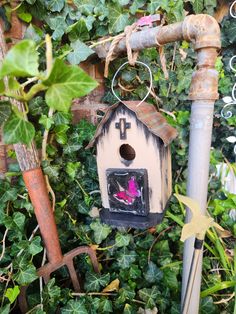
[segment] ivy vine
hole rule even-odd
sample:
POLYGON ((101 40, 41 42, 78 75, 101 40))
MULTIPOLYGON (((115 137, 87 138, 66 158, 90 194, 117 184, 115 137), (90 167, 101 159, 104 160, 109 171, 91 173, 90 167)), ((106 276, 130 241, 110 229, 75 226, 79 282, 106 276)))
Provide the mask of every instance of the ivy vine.
MULTIPOLYGON (((55 313, 59 307, 62 313, 143 313, 148 309, 155 313, 179 313, 183 246, 179 239, 184 219, 184 210, 176 200, 172 199, 163 222, 154 228, 142 231, 130 229, 112 229, 97 218, 98 210, 101 206, 94 151, 83 149, 95 133, 95 126, 83 120, 74 126, 69 108, 72 99, 82 95, 78 85, 75 93, 65 93, 65 101, 53 101, 57 95, 60 75, 53 75, 59 71, 65 84, 75 75, 85 77, 77 65, 94 54, 93 49, 100 37, 113 36, 123 31, 125 26, 132 23, 140 16, 157 13, 161 13, 167 23, 181 21, 186 13, 205 13, 213 15, 220 7, 215 0, 168 1, 150 0, 118 1, 96 0, 22 0, 13 8, 10 1, 3 1, 0 12, 6 31, 11 27, 10 14, 16 14, 26 25, 25 40, 15 45, 10 59, 6 58, 2 67, 2 76, 8 73, 10 89, 6 91, 0 79, 0 93, 11 93, 20 88, 19 98, 27 102, 29 121, 25 120, 14 107, 5 102, 0 103, 0 122, 4 123, 5 141, 9 143, 20 141, 27 143, 33 138, 41 149, 44 131, 48 129, 47 157, 42 164, 44 171, 48 176, 56 196, 55 214, 63 253, 81 245, 89 245, 96 249, 101 269, 101 275, 93 273, 89 260, 84 255, 75 261, 84 283, 84 292, 78 296, 73 291, 65 269, 60 269, 40 292, 36 271, 41 264, 43 247, 40 234, 31 235, 37 223, 17 163, 10 164, 5 179, 0 182, 0 268, 1 313, 18 312, 17 299, 21 285, 31 284, 28 299, 32 313, 55 313), (46 73, 45 33, 52 37, 55 61, 50 74, 46 73), (30 65, 24 57, 27 51, 31 57, 30 65), (52 116, 48 116, 49 108, 56 110, 52 116)), ((225 139, 235 131, 236 115, 226 120, 221 119, 222 97, 229 94, 233 85, 234 77, 228 66, 228 61, 235 52, 236 36, 236 24, 228 14, 221 22, 222 40, 222 50, 216 64, 220 79, 219 84, 220 100, 216 101, 212 143, 208 206, 208 211, 227 232, 220 235, 213 229, 208 233, 205 245, 200 313, 234 313, 233 287, 235 279, 234 258, 234 238, 236 234, 235 220, 236 196, 225 191, 216 172, 216 166, 225 160, 235 169, 232 147, 225 139)), ((173 182, 175 192, 185 194, 188 144, 190 103, 187 98, 196 57, 191 45, 184 41, 180 43, 166 45, 165 50, 169 79, 166 80, 160 65, 158 51, 154 48, 140 52, 139 60, 148 64, 153 72, 155 97, 149 97, 148 101, 154 103, 172 125, 177 128, 179 135, 172 147, 173 157, 173 182)), ((143 69, 128 67, 122 73, 119 82, 122 88, 117 91, 125 99, 141 99, 146 92, 149 76, 143 69)), ((103 101, 111 105, 115 100, 110 91, 110 82, 115 70, 125 60, 120 58, 112 62, 109 76, 106 82, 107 89, 103 101)), ((14 158, 15 152, 10 150, 7 155, 14 158)), ((96 85, 86 76, 92 87, 96 85)))

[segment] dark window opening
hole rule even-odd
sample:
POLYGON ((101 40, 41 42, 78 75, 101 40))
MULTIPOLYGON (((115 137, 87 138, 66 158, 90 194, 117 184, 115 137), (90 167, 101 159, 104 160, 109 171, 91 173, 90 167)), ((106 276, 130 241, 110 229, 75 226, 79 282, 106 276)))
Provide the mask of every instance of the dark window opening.
POLYGON ((131 146, 128 144, 124 144, 120 146, 120 151, 119 149, 120 155, 121 157, 126 160, 130 160, 129 161, 134 159, 136 155, 135 151, 132 146, 131 146))

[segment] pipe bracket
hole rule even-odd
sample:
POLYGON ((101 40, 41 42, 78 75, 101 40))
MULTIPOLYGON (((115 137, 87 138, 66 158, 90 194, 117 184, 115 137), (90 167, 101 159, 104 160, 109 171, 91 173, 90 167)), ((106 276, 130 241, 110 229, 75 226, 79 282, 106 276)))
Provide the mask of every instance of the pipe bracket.
POLYGON ((199 69, 193 73, 191 85, 188 99, 193 100, 216 100, 219 98, 218 89, 218 74, 217 70, 213 69, 205 68, 201 68, 199 69))

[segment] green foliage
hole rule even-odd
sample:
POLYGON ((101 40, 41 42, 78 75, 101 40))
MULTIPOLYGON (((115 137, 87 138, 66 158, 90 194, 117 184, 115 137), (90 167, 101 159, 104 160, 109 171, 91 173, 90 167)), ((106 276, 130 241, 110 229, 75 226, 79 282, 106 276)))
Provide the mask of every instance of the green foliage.
POLYGON ((71 105, 72 99, 76 97, 81 97, 87 94, 97 86, 97 83, 84 72, 83 70, 76 66, 67 66, 61 59, 56 59, 53 66, 52 70, 48 78, 42 82, 43 84, 48 87, 45 97, 46 102, 48 106, 57 110, 64 111, 68 111, 71 105))
MULTIPOLYGON (((92 217, 92 212, 101 206, 94 151, 84 149, 94 133, 96 127, 85 121, 72 125, 69 111, 72 99, 90 92, 96 85, 77 65, 93 53, 92 48, 99 37, 116 34, 123 31, 125 26, 133 23, 138 16, 164 12, 167 23, 179 21, 184 17, 183 8, 190 13, 204 13, 213 14, 216 7, 216 0, 203 1, 199 0, 191 1, 174 0, 170 1, 137 0, 133 1, 74 0, 72 7, 69 1, 56 0, 48 1, 23 0, 15 13, 28 24, 23 44, 15 45, 5 60, 1 69, 1 76, 8 74, 11 97, 25 84, 19 97, 25 101, 29 122, 13 107, 7 102, 0 102, 0 121, 8 131, 9 143, 13 141, 28 143, 33 137, 40 149, 44 130, 49 130, 48 155, 42 166, 49 179, 56 196, 55 215, 63 253, 81 245, 90 245, 96 250, 102 274, 96 274, 92 271, 90 259, 86 256, 81 256, 74 261, 80 272, 86 294, 77 298, 72 295, 72 287, 68 285, 68 275, 64 269, 60 269, 43 289, 43 311, 36 307, 32 313, 54 313, 59 310, 64 313, 137 313, 145 309, 157 308, 159 313, 180 313, 180 290, 183 246, 179 240, 185 212, 174 199, 170 201, 164 221, 153 230, 113 229, 92 217), (51 71, 45 68, 45 49, 43 44, 45 33, 52 35, 54 54, 56 58, 51 71), (115 279, 119 279, 119 287, 110 293, 102 292, 115 279), (23 125, 17 131, 8 126, 12 119, 23 125), (48 116, 49 107, 57 110, 52 117, 48 116), (32 23, 37 19, 41 20, 40 28, 32 23), (32 122, 36 131, 29 131, 31 127, 32 122), (31 77, 37 80, 28 84, 31 77), (72 66, 64 63, 65 58, 72 66)), ((0 277, 10 279, 6 290, 4 281, 0 284, 1 298, 1 313, 8 313, 15 305, 19 286, 32 283, 28 292, 31 309, 41 303, 36 272, 41 263, 43 254, 41 237, 39 231, 30 242, 29 237, 37 223, 18 166, 11 164, 5 180, 0 182, 0 238, 6 234, 5 251, 0 262, 0 277)), ((216 103, 212 146, 209 191, 209 212, 229 233, 228 238, 222 238, 213 231, 208 233, 205 245, 203 267, 202 294, 200 313, 233 313, 233 298, 226 303, 214 303, 225 298, 224 294, 233 294, 234 270, 232 261, 233 237, 236 231, 232 211, 236 204, 234 195, 226 193, 216 175, 216 165, 226 158, 233 163, 232 146, 224 140, 231 135, 236 124, 235 117, 225 121, 219 114, 223 104, 221 100, 216 103)), ((139 54, 139 59, 150 66, 153 73, 155 92, 163 102, 157 104, 163 110, 168 122, 178 130, 179 135, 172 145, 173 180, 176 193, 186 194, 186 174, 189 128, 189 113, 190 103, 187 99, 191 77, 195 67, 196 57, 191 45, 185 41, 171 45, 164 47, 169 80, 165 80, 156 48, 148 49, 139 54)), ((216 68, 220 74, 219 91, 221 97, 229 94, 235 78, 229 70, 228 61, 235 49, 235 23, 227 16, 222 22, 222 57, 217 60, 216 68)), ((121 85, 135 91, 131 93, 119 92, 124 99, 139 99, 145 94, 149 79, 147 71, 141 68, 126 67, 119 78, 121 85)), ((108 88, 115 69, 125 60, 121 58, 111 63, 110 76, 106 82, 108 88)), ((0 9, 0 13, 7 27, 11 10, 9 6, 0 9)), ((115 100, 108 91, 103 99, 111 105, 115 100)), ((0 79, 0 94, 6 93, 4 82, 0 79)), ((156 104, 154 97, 149 97, 148 102, 156 104)), ((0 242, 0 253, 4 243, 0 242)))
POLYGON ((23 117, 20 117, 14 114, 12 114, 7 120, 4 124, 4 130, 3 128, 4 134, 4 142, 7 144, 14 144, 20 142, 26 144, 30 143, 33 139, 35 134, 35 130, 32 124, 24 119, 23 117))
POLYGON ((17 286, 14 286, 14 288, 8 288, 5 293, 5 297, 7 297, 11 304, 15 301, 20 292, 19 286, 15 285, 17 286))
MULTIPOLYGON (((87 94, 97 86, 97 82, 88 76, 83 70, 76 66, 70 66, 66 64, 61 60, 56 58, 51 70, 46 77, 38 72, 39 63, 38 60, 38 53, 36 49, 36 44, 31 40, 23 40, 15 45, 7 54, 2 63, 0 74, 1 78, 8 76, 8 87, 5 91, 4 81, 1 82, 1 94, 12 97, 22 101, 29 101, 38 93, 46 90, 45 97, 45 101, 49 107, 59 111, 68 111, 71 105, 72 101, 75 97, 81 97, 87 94), (33 81, 39 82, 33 85, 27 93, 24 92, 24 87, 28 85, 28 81, 20 85, 14 77, 20 78, 25 77, 30 77, 33 76, 33 81)), ((14 144, 20 142, 28 145, 33 139, 35 135, 35 129, 32 123, 28 121, 24 112, 21 113, 15 105, 10 106, 9 102, 3 101, 0 107, 0 121, 2 125, 4 121, 4 140, 6 144, 14 144), (14 112, 10 115, 11 111, 11 107, 14 112)), ((66 131, 62 126, 57 126, 56 138, 59 143, 64 144, 67 142, 66 131)), ((39 119, 39 121, 48 131, 54 122, 44 114, 39 119)))
POLYGON ((90 226, 94 233, 94 239, 97 244, 99 244, 104 240, 105 240, 111 231, 111 227, 108 226, 108 225, 100 223, 100 221, 96 220, 97 221, 93 221, 90 226))
POLYGON ((100 289, 105 287, 109 282, 110 278, 110 274, 106 274, 102 275, 94 273, 91 273, 91 271, 86 273, 86 283, 85 287, 86 291, 100 291, 100 289))
POLYGON ((24 40, 13 46, 13 47, 7 54, 2 64, 0 71, 0 79, 7 75, 19 77, 32 77, 38 75, 38 54, 36 50, 36 47, 34 42, 30 40, 24 40))
POLYGON ((62 308, 61 311, 62 314, 75 314, 79 313, 84 314, 88 314, 88 312, 85 307, 84 304, 84 302, 79 300, 70 300, 65 307, 62 308))

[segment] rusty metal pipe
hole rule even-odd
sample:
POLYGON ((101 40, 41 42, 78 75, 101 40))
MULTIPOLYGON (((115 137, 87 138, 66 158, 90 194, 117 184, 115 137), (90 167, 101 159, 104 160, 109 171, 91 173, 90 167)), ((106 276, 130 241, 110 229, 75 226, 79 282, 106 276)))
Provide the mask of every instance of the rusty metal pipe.
MULTIPOLYGON (((218 96, 218 74, 215 68, 216 57, 221 46, 219 25, 213 17, 203 14, 187 16, 183 22, 173 24, 161 27, 161 26, 149 30, 145 30, 132 34, 130 38, 130 42, 131 48, 137 51, 143 49, 143 47, 154 47, 159 44, 164 44, 181 40, 185 40, 193 43, 197 54, 197 69, 193 74, 189 95, 189 99, 193 101, 191 109, 188 168, 187 195, 199 202, 202 212, 205 213, 206 209, 208 184, 210 152, 214 103, 218 96), (149 31, 151 35, 150 38, 143 38, 148 35, 149 31)), ((202 251, 199 257, 199 261, 188 310, 188 314, 197 314, 199 307, 202 261, 202 251)), ((184 251, 182 292, 182 304, 185 295, 194 247, 193 239, 185 240, 184 251)), ((108 43, 105 47, 97 46, 96 51, 100 57, 106 57, 109 47, 108 43)), ((122 40, 117 48, 116 54, 126 51, 125 40, 122 40)), ((186 223, 191 219, 191 212, 186 208, 186 223)))
POLYGON ((50 263, 55 264, 62 260, 62 254, 60 246, 58 234, 54 217, 48 194, 46 183, 41 168, 37 168, 26 171, 23 172, 23 178, 30 197, 39 226, 47 252, 47 256, 50 263))
MULTIPOLYGON (((139 51, 145 48, 149 48, 157 46, 158 44, 162 45, 173 42, 178 41, 185 40, 194 44, 195 51, 202 48, 212 48, 219 49, 221 46, 219 25, 214 18, 208 15, 204 14, 197 15, 192 15, 188 16, 181 22, 176 23, 164 26, 159 26, 152 28, 147 28, 141 31, 134 33, 130 36, 130 43, 131 49, 135 51, 139 51)), ((103 59, 107 56, 111 43, 109 42, 98 46, 94 49, 98 56, 103 59)), ((121 53, 126 51, 125 39, 122 39, 119 43, 116 49, 116 54, 119 55, 121 53)))

